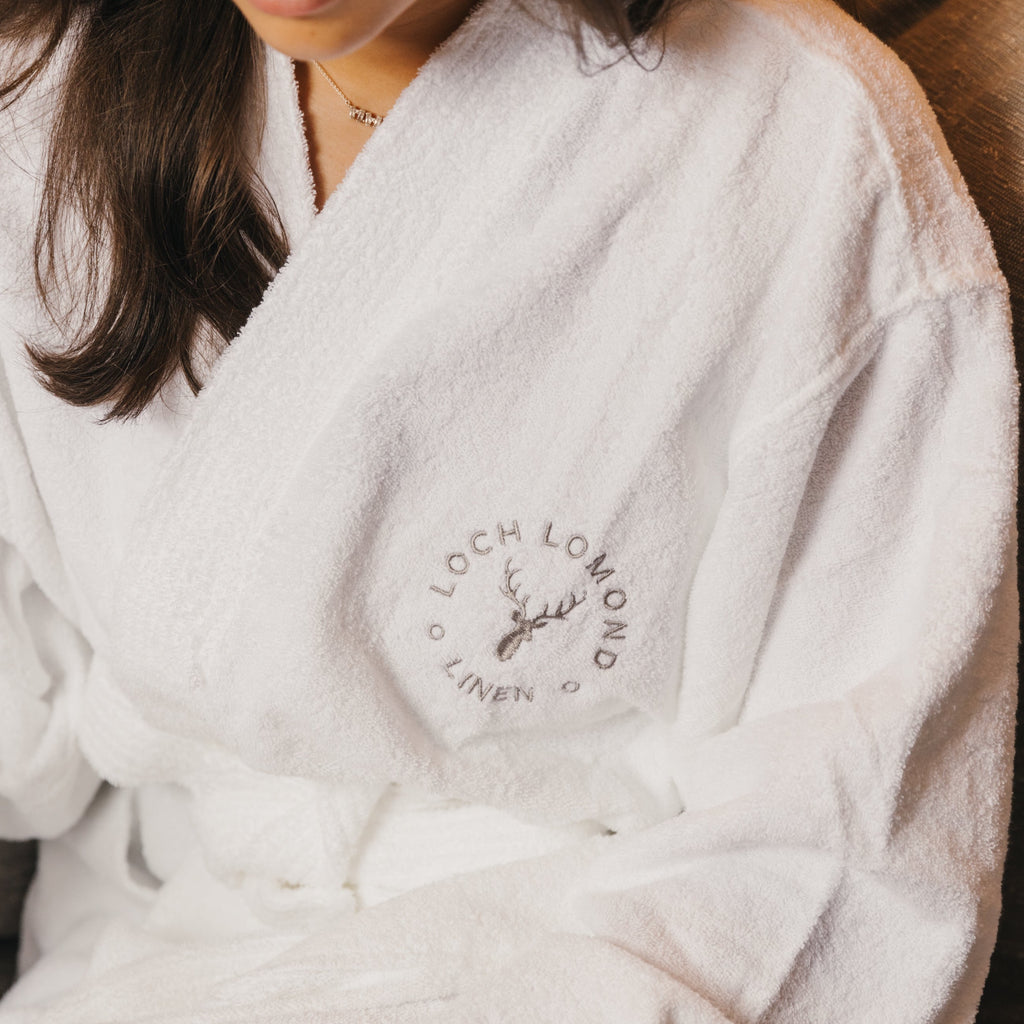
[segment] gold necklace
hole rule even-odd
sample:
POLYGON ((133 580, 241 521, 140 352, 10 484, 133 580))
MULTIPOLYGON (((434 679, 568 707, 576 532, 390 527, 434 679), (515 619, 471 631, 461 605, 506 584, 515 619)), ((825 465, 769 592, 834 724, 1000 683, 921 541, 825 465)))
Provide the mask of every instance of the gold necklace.
POLYGON ((313 60, 313 64, 332 88, 348 106, 350 118, 354 119, 372 128, 382 123, 386 115, 378 114, 358 106, 351 101, 340 88, 319 61, 313 60))

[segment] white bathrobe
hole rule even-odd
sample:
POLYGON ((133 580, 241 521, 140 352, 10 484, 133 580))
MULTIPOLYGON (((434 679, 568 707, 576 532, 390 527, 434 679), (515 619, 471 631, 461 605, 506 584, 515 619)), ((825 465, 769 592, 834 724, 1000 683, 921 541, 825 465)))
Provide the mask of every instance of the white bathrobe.
POLYGON ((24 340, 58 340, 33 293, 28 260, 48 102, 45 81, 7 117, 0 184, 0 831, 47 837, 26 914, 22 979, 0 1007, 2 1024, 481 1022, 908 1024, 973 1020, 996 930, 1008 808, 1016 633, 1014 490, 1016 392, 1005 291, 988 240, 918 87, 889 51, 822 0, 694 0, 673 23, 664 55, 581 74, 569 42, 506 0, 488 0, 426 64, 317 215, 289 61, 271 54, 263 174, 289 229, 294 251, 245 328, 214 364, 198 399, 174 387, 137 422, 107 424, 44 393, 25 366, 24 340))

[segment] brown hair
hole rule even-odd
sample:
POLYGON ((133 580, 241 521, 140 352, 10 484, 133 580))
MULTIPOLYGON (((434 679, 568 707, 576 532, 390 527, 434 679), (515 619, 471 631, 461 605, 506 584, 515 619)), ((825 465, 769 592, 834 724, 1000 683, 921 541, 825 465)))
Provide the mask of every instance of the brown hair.
MULTIPOLYGON (((60 351, 29 344, 28 352, 43 386, 63 400, 82 407, 110 403, 105 420, 138 416, 179 368, 195 393, 201 388, 198 347, 203 337, 227 342, 237 334, 289 253, 279 213, 254 168, 263 116, 263 45, 230 0, 0 0, 0 38, 33 55, 0 86, 0 104, 11 104, 48 65, 61 44, 73 45, 55 112, 35 242, 36 286, 50 315, 73 340, 60 351), (71 268, 59 244, 65 219, 74 210, 86 230, 83 262, 71 268), (58 309, 59 284, 75 278, 74 324, 68 311, 58 309)), ((559 0, 575 18, 577 46, 586 25, 625 49, 663 24, 676 0, 559 0)))

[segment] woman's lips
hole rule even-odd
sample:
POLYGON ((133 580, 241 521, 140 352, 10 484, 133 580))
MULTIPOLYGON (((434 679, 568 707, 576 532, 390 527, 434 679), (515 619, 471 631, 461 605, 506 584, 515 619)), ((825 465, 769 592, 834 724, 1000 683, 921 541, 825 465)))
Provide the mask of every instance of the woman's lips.
POLYGON ((264 14, 281 17, 303 17, 313 15, 334 4, 337 0, 247 0, 249 5, 264 14))

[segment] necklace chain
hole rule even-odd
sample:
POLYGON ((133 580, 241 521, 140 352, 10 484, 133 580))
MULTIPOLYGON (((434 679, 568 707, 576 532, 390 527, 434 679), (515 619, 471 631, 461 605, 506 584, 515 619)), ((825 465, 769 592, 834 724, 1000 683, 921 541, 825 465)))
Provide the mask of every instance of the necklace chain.
POLYGON ((340 98, 345 102, 349 109, 349 117, 372 128, 382 123, 386 115, 372 112, 353 103, 341 89, 319 61, 313 60, 313 64, 340 98))

